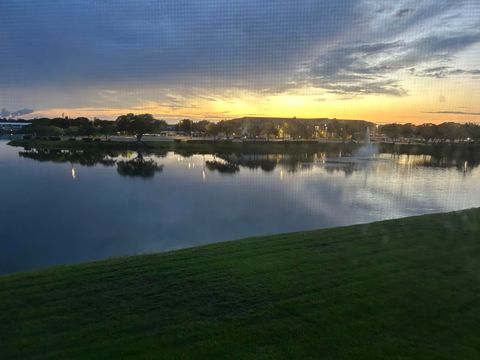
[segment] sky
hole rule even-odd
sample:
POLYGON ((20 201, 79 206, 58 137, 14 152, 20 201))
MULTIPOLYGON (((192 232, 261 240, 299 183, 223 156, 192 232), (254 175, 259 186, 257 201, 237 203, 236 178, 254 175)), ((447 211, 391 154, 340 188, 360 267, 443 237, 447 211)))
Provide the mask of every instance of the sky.
POLYGON ((0 0, 0 106, 4 114, 16 112, 25 118, 68 115, 113 119, 124 113, 152 113, 157 118, 171 120, 186 118, 217 120, 245 116, 319 117, 369 120, 381 123, 391 122, 438 123, 447 121, 480 122, 480 2, 476 0, 316 0, 165 0, 161 1, 129 0, 0 0))

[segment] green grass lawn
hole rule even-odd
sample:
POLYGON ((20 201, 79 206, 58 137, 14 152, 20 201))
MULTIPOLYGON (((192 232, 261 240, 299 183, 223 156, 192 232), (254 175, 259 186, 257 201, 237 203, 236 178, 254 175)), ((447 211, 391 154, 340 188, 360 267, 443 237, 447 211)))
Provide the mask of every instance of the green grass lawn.
POLYGON ((340 228, 254 238, 159 254, 123 258, 0 277, 0 359, 37 358, 84 358, 213 359, 217 358, 244 359, 480 359, 480 209, 453 213, 418 217, 340 228))

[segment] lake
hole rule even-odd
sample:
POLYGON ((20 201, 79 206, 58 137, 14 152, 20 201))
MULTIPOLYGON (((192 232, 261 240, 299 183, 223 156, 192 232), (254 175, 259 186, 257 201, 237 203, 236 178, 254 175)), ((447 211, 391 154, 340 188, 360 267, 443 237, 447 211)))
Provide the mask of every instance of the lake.
POLYGON ((379 149, 373 154, 345 153, 337 147, 320 151, 270 154, 195 154, 168 152, 156 154, 82 152, 31 150, 7 146, 7 140, 0 140, 0 274, 120 256, 157 252, 252 236, 338 226, 480 206, 480 154, 432 154, 428 149, 409 154, 379 149))

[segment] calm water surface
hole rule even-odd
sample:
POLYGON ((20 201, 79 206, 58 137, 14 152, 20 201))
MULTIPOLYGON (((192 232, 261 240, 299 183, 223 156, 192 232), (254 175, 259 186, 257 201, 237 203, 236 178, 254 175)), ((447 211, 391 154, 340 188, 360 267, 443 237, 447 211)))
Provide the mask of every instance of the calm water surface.
POLYGON ((170 152, 164 154, 139 156, 135 153, 83 154, 64 152, 46 152, 9 147, 4 140, 0 140, 0 274, 77 262, 175 249, 250 236, 321 228, 480 206, 480 168, 464 158, 447 160, 426 155, 377 154, 374 159, 350 158, 338 153, 326 153, 258 155, 181 155, 170 152))

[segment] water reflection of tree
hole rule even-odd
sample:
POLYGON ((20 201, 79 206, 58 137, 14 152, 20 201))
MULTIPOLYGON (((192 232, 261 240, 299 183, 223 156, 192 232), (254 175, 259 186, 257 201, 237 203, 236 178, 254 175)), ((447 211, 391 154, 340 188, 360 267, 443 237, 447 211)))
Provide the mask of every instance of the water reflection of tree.
POLYGON ((216 161, 206 161, 205 163, 207 168, 211 171, 218 171, 219 173, 226 174, 233 174, 239 171, 240 171, 240 167, 236 164, 228 162, 224 162, 218 161, 214 160, 216 161))
POLYGON ((342 173, 347 177, 351 176, 353 174, 358 171, 360 171, 361 170, 354 165, 356 164, 350 163, 345 163, 345 164, 333 166, 328 166, 324 167, 325 171, 330 174, 341 173, 342 173))
MULTIPOLYGON (((326 152, 294 152, 282 154, 215 154, 223 162, 210 163, 208 168, 231 173, 237 172, 242 167, 250 169, 260 169, 267 172, 272 171, 278 166, 290 173, 311 169, 317 162, 330 174, 341 172, 348 176, 355 172, 364 170, 367 159, 362 159, 362 164, 358 164, 354 156, 351 163, 345 160, 354 155, 349 148, 341 149, 336 149, 326 152), (340 159, 337 165, 334 159, 340 159)), ((453 168, 463 172, 468 172, 480 165, 480 154, 472 148, 466 147, 432 146, 417 146, 413 145, 403 146, 382 146, 379 152, 389 153, 394 160, 398 161, 404 155, 408 156, 407 164, 414 166, 442 168, 453 168)))
MULTIPOLYGON (((119 157, 128 158, 133 155, 128 152, 104 151, 85 151, 67 150, 45 149, 29 149, 18 153, 20 157, 28 158, 36 161, 47 162, 79 164, 85 166, 94 166, 98 164, 105 166, 117 166, 117 170, 118 174, 124 176, 153 177, 158 172, 163 171, 163 165, 159 165, 153 160, 145 160, 142 154, 137 154, 137 156, 131 160, 118 160, 119 157)), ((166 156, 167 152, 155 155, 157 156, 166 156)))
POLYGON ((480 165, 480 154, 477 146, 465 144, 457 145, 398 145, 384 144, 381 148, 382 152, 400 155, 429 155, 428 160, 427 158, 419 165, 428 167, 455 168, 460 171, 465 171, 465 164, 468 169, 472 170, 480 165))
POLYGON ((309 153, 303 153, 299 154, 216 154, 216 158, 221 158, 223 162, 217 166, 225 167, 225 163, 230 164, 231 169, 237 168, 238 170, 242 167, 252 170, 257 170, 259 169, 265 172, 272 172, 278 165, 284 168, 289 172, 293 173, 305 169, 311 168, 315 160, 315 153, 307 154, 309 153))
POLYGON ((391 154, 395 157, 402 155, 406 155, 416 159, 415 166, 431 167, 438 168, 455 168, 461 172, 471 171, 480 165, 480 154, 477 147, 465 144, 461 145, 400 145, 384 144, 380 149, 382 152, 391 154))
POLYGON ((228 163, 234 165, 238 167, 243 167, 254 170, 260 169, 266 172, 270 172, 274 170, 277 164, 277 155, 253 154, 217 154, 216 156, 228 163))
POLYGON ((282 158, 279 164, 285 168, 289 173, 294 173, 303 170, 307 170, 312 168, 313 164, 316 160, 315 153, 305 153, 303 154, 293 154, 282 158))
POLYGON ((469 172, 478 166, 478 161, 476 164, 474 159, 467 160, 463 158, 461 159, 452 159, 443 157, 439 158, 431 157, 430 159, 422 161, 416 162, 415 165, 418 166, 436 168, 442 168, 447 169, 454 168, 459 171, 465 172, 469 172))
POLYGON ((117 161, 117 171, 119 175, 123 176, 134 177, 138 177, 149 178, 154 176, 157 172, 161 172, 163 169, 163 165, 159 165, 153 160, 146 160, 140 153, 136 158, 126 161, 117 161))
POLYGON ((113 166, 117 162, 113 159, 119 156, 119 153, 113 152, 83 151, 69 151, 63 150, 41 149, 33 149, 31 150, 23 151, 19 152, 19 156, 22 157, 31 159, 42 162, 70 163, 74 163, 86 166, 92 166, 100 164, 104 166, 113 166))
MULTIPOLYGON (((242 168, 267 172, 273 171, 278 167, 290 173, 311 169, 316 164, 322 167, 329 173, 343 172, 346 176, 358 171, 362 171, 364 167, 353 165, 346 165, 345 157, 354 155, 358 147, 333 145, 314 150, 302 146, 296 147, 286 147, 284 152, 279 151, 271 153, 265 152, 258 153, 250 152, 215 153, 215 160, 205 162, 205 167, 211 171, 217 171, 224 174, 235 174, 242 168), (342 162, 335 166, 334 161, 342 157, 342 162)), ((136 154, 135 152, 129 153, 119 151, 85 150, 25 149, 27 150, 19 152, 19 156, 39 161, 65 162, 87 166, 92 166, 99 164, 106 166, 112 166, 117 165, 117 170, 120 175, 131 176, 151 177, 157 172, 162 171, 162 166, 157 165, 154 160, 145 160, 142 155, 131 160, 123 160, 136 154)), ((398 145, 384 144, 378 146, 382 157, 387 156, 400 163, 401 156, 406 154, 407 158, 405 165, 411 166, 443 168, 454 168, 461 172, 468 173, 480 165, 480 154, 477 147, 464 145, 445 145, 433 146, 396 144, 398 145)), ((186 158, 203 153, 193 148, 176 149, 175 154, 186 158)), ((166 157, 169 151, 161 149, 153 154, 158 157, 166 157)))

